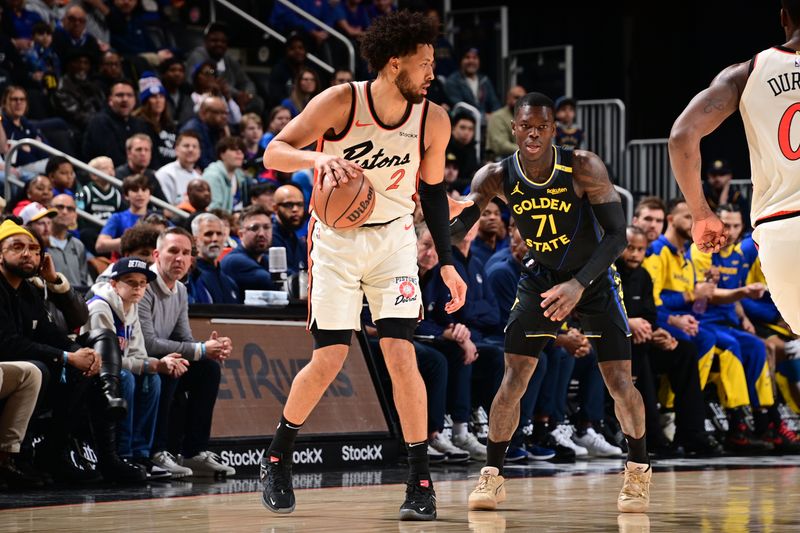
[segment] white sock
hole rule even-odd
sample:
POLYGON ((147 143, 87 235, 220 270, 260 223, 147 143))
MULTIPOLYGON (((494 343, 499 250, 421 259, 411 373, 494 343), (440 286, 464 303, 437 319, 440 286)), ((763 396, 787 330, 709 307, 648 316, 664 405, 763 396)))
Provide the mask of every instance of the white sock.
POLYGON ((453 422, 452 433, 453 436, 467 436, 468 425, 466 422, 453 422))

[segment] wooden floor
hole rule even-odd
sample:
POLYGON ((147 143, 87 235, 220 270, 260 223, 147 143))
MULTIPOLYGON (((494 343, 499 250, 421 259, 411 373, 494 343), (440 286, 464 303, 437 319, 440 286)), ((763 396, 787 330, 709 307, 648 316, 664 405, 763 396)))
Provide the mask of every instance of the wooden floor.
POLYGON ((259 493, 201 496, 56 506, 0 511, 0 532, 48 532, 165 531, 174 532, 372 532, 376 531, 421 532, 469 531, 495 533, 506 531, 553 531, 688 532, 692 531, 773 532, 800 531, 800 467, 770 469, 750 469, 665 472, 654 475, 651 510, 647 515, 619 515, 614 507, 622 476, 610 474, 560 475, 544 478, 511 479, 508 486, 509 498, 498 512, 466 512, 466 501, 476 479, 437 482, 439 520, 430 523, 398 522, 396 518, 404 487, 399 485, 298 490, 296 512, 286 516, 272 515, 261 506, 259 493))

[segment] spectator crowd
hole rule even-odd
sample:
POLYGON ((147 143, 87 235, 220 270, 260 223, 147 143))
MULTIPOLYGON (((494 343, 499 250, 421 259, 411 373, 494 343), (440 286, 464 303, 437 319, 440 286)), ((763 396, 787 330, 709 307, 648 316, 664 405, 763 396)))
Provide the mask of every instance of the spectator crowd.
MULTIPOLYGON (((263 166, 266 145, 325 87, 370 76, 360 61, 351 73, 343 51, 327 32, 276 3, 268 23, 287 37, 283 55, 272 65, 267 83, 256 84, 228 45, 231 31, 223 22, 208 23, 200 46, 182 51, 162 39, 174 2, 4 0, 0 20, 0 83, 2 114, 0 157, 8 154, 8 142, 30 137, 84 162, 96 172, 84 172, 68 158, 25 145, 0 164, 0 176, 24 183, 5 198, 0 247, 0 484, 36 488, 58 481, 82 482, 98 478, 125 481, 236 474, 208 449, 212 417, 224 361, 235 347, 222 331, 197 340, 189 326, 189 305, 244 303, 246 291, 279 289, 269 265, 269 249, 283 248, 290 278, 304 279, 313 169, 286 174, 263 166), (332 76, 308 61, 311 52, 336 67, 332 76), (92 439, 96 463, 76 443, 78 437, 92 439), (172 427, 178 409, 185 411, 179 429, 172 427)), ((725 160, 710 164, 704 192, 731 232, 731 244, 715 255, 701 253, 691 242, 691 219, 684 201, 644 197, 636 207, 626 250, 617 262, 632 333, 634 375, 646 404, 648 447, 661 457, 800 451, 800 440, 786 421, 789 412, 800 413, 800 344, 772 303, 749 230, 748 195, 730 184, 732 170, 725 160), (705 425, 709 399, 721 408, 713 433, 705 425)), ((485 461, 486 416, 503 375, 503 331, 528 251, 504 203, 494 200, 453 253, 459 273, 469 286, 467 305, 453 316, 443 310, 450 297, 439 275, 438 257, 421 214, 416 217, 420 276, 425 314, 413 343, 428 393, 429 455, 433 462, 485 461)), ((624 443, 589 340, 571 319, 544 351, 521 405, 521 420, 506 459, 511 462, 533 460, 572 461, 590 456, 622 456, 624 443)), ((471 178, 483 163, 508 157, 518 149, 510 127, 514 105, 527 89, 511 86, 501 102, 492 80, 482 72, 480 49, 470 46, 457 51, 444 38, 436 43, 437 74, 428 97, 451 112, 451 137, 446 151, 445 182, 454 199, 468 194, 471 178)), ((298 2, 294 3, 357 42, 371 21, 395 9, 389 1, 298 2)), ((587 140, 576 118, 576 100, 566 96, 556 100, 557 144, 581 148, 587 140)), ((373 349, 380 351, 369 315, 363 321, 373 349)))

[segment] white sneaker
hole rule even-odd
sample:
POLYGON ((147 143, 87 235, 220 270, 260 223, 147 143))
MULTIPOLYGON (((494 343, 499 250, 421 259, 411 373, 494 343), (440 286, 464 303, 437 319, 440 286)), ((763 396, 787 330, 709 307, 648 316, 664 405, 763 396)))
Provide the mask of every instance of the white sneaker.
POLYGON ((795 339, 785 343, 784 348, 786 355, 788 359, 794 359, 800 357, 800 339, 795 339))
POLYGON ((179 478, 191 476, 193 475, 193 471, 189 468, 179 465, 172 454, 166 451, 162 451, 155 454, 152 458, 153 464, 169 472, 172 476, 172 478, 179 478))
POLYGON ((615 457, 623 455, 622 449, 607 442, 605 438, 600 434, 596 432, 593 428, 589 427, 582 436, 574 435, 572 438, 577 444, 587 449, 589 455, 597 457, 615 457))
POLYGON ((486 442, 488 438, 488 416, 482 406, 473 409, 469 425, 469 431, 473 433, 478 438, 479 442, 486 442))
POLYGON ((671 442, 673 442, 676 431, 676 427, 675 423, 676 415, 674 411, 668 411, 660 414, 660 424, 665 437, 671 442))
POLYGON ((427 453, 428 459, 430 464, 438 464, 444 462, 446 458, 445 454, 438 451, 429 444, 428 443, 427 449, 427 453))
POLYGON ((232 476, 236 473, 235 469, 220 462, 220 457, 216 454, 209 451, 202 451, 192 458, 184 459, 183 464, 193 470, 195 476, 207 476, 214 477, 219 475, 226 476, 232 476))
POLYGON ((573 430, 573 426, 566 424, 559 424, 555 429, 550 432, 550 435, 556 440, 557 444, 568 448, 572 449, 575 454, 576 458, 588 456, 588 450, 582 446, 576 443, 572 440, 573 430))
POLYGON ((449 440, 452 436, 452 431, 453 423, 451 415, 445 413, 443 424, 442 432, 449 440))
POLYGON ((454 446, 469 453, 470 458, 477 461, 485 461, 487 457, 487 449, 485 445, 481 444, 473 434, 468 432, 464 435, 454 435, 451 440, 454 446))
POLYGON ((470 457, 470 453, 453 445, 453 443, 442 433, 438 433, 436 437, 430 441, 430 446, 435 450, 445 455, 445 463, 461 463, 469 461, 470 457))

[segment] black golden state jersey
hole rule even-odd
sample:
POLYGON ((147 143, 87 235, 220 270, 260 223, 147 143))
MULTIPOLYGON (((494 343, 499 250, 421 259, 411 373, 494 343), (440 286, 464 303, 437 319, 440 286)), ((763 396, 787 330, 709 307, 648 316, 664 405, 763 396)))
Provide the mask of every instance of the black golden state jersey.
POLYGON ((573 151, 562 147, 554 146, 554 165, 550 176, 544 183, 535 183, 526 176, 517 151, 503 161, 504 177, 504 192, 523 240, 530 249, 526 257, 552 270, 574 272, 583 267, 599 243, 602 231, 596 221, 587 197, 578 197, 574 190, 572 173, 573 151))

